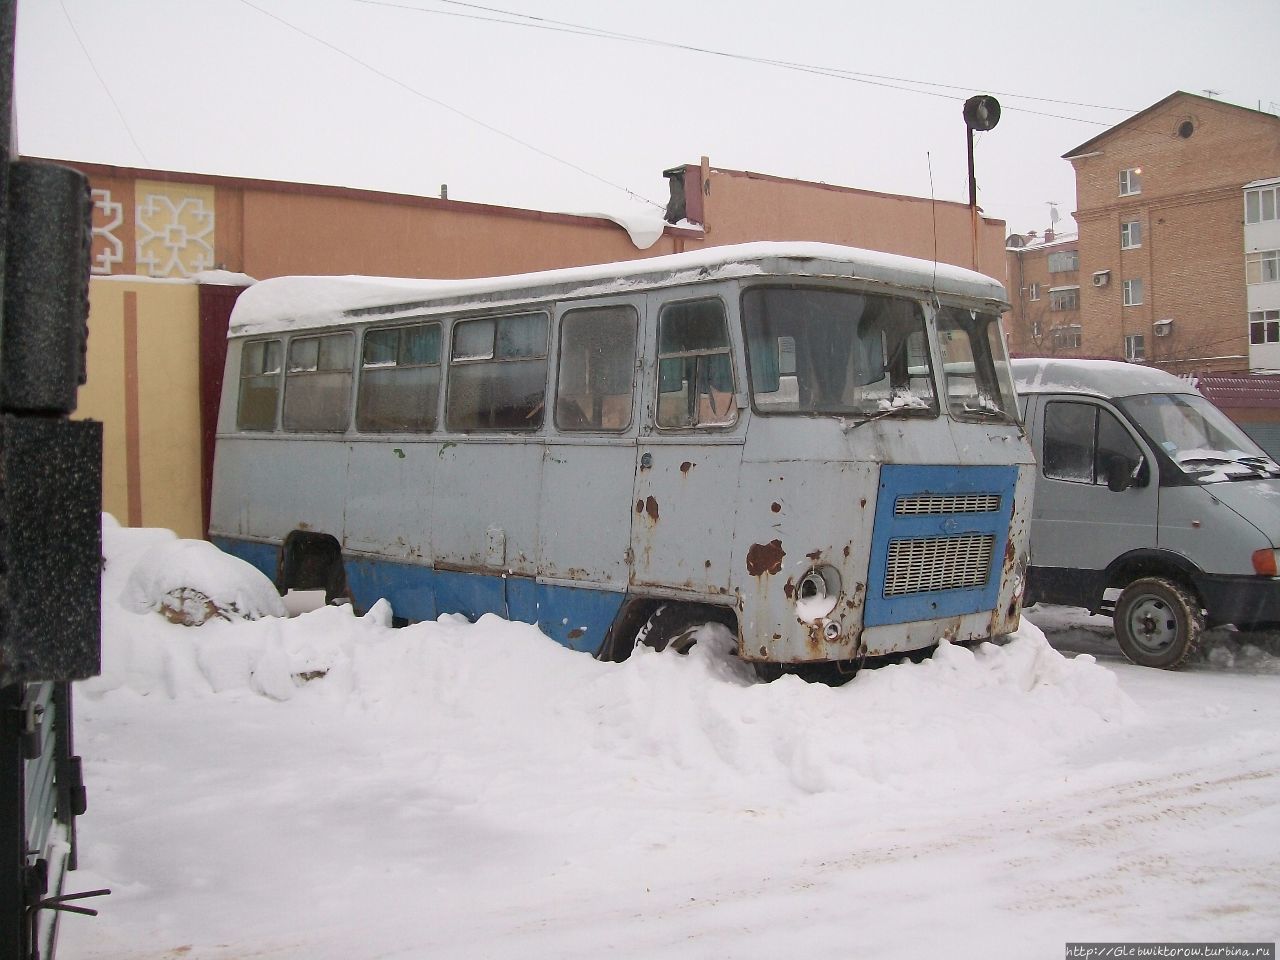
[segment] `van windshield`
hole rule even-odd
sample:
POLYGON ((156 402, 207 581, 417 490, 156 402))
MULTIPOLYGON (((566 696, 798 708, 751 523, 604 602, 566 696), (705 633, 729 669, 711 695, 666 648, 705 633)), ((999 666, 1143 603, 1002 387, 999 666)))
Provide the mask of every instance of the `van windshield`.
POLYGON ((1152 394, 1116 400, 1118 404, 1170 458, 1186 475, 1199 482, 1206 483, 1280 476, 1280 466, 1222 412, 1203 396, 1184 394, 1152 394))
POLYGON ((788 286, 759 286, 744 292, 743 306, 753 397, 756 408, 765 413, 830 414, 859 419, 886 416, 937 416, 938 408, 933 384, 923 310, 919 301, 879 294, 788 286))

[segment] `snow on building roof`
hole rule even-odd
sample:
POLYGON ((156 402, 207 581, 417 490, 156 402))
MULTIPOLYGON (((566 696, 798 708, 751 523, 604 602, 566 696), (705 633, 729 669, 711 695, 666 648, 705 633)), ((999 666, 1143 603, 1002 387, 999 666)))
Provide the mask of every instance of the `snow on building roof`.
POLYGON ((246 289, 237 302, 230 323, 231 336, 350 322, 353 317, 450 310, 477 305, 494 306, 558 297, 596 295, 746 276, 815 276, 853 278, 898 285, 917 290, 990 302, 998 310, 1007 306, 1004 289, 998 281, 973 271, 948 264, 832 244, 812 242, 760 242, 704 248, 697 251, 607 264, 567 268, 501 277, 449 280, 360 277, 281 277, 262 281, 246 289))

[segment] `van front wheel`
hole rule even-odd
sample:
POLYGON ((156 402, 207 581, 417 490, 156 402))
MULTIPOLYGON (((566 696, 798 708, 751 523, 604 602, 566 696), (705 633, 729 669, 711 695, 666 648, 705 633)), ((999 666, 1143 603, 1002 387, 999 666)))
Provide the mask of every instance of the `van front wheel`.
POLYGON ((1118 642, 1126 657, 1137 665, 1168 669, 1180 668, 1197 648, 1204 625, 1203 615, 1198 600, 1183 586, 1165 578, 1148 577, 1135 580, 1123 590, 1116 604, 1113 621, 1118 642))

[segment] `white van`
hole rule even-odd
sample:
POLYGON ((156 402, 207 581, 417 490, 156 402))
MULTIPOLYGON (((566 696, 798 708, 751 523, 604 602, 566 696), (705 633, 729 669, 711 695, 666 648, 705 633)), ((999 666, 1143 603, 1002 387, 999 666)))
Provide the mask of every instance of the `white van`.
POLYGON ((1177 668, 1194 652, 1203 628, 1233 623, 1242 629, 1268 629, 1280 624, 1280 580, 1277 568, 1280 543, 1280 466, 1186 381, 1151 367, 1106 360, 1023 359, 1011 361, 1027 429, 1039 467, 1035 486, 1030 561, 1024 603, 1047 602, 1113 613, 1116 637, 1126 656, 1137 665, 1177 668))

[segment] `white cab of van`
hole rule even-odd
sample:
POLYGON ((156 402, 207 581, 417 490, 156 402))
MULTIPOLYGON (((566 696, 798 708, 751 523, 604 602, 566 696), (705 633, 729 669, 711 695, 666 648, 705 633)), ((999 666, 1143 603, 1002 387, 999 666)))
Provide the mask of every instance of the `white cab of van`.
POLYGON ((1280 466, 1186 380, 1147 366, 1104 360, 1020 359, 1012 362, 1026 427, 1037 461, 1030 558, 1025 603, 1048 602, 1113 613, 1117 641, 1128 658, 1141 666, 1178 668, 1195 651, 1202 629, 1232 623, 1245 630, 1280 627, 1280 466))

